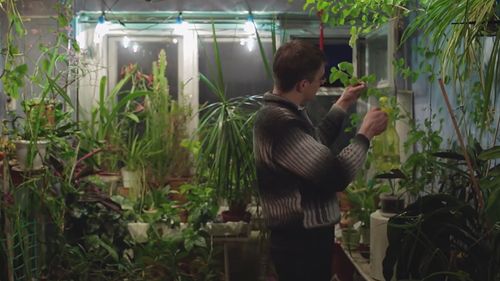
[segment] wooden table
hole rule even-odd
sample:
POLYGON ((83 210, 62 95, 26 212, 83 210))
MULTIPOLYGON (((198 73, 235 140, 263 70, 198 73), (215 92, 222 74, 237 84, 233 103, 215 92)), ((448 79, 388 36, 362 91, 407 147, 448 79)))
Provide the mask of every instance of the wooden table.
POLYGON ((225 277, 225 281, 229 281, 230 279, 230 260, 229 255, 228 244, 235 243, 247 243, 253 239, 258 239, 259 233, 261 232, 257 231, 251 231, 249 235, 245 236, 211 236, 213 243, 218 243, 223 245, 224 273, 225 277))

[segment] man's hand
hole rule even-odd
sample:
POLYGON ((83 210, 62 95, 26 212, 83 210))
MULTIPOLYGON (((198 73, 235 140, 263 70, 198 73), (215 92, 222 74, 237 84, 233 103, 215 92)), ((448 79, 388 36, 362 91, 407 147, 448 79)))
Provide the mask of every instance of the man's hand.
POLYGON ((336 103, 336 105, 340 107, 345 111, 347 111, 350 106, 355 103, 358 98, 363 91, 366 90, 367 87, 365 83, 361 83, 356 85, 350 86, 347 87, 342 95, 336 103))
POLYGON ((387 127, 388 117, 386 113, 382 111, 378 108, 374 108, 369 111, 365 116, 358 133, 362 134, 370 140, 375 136, 380 134, 385 131, 386 127, 387 127))

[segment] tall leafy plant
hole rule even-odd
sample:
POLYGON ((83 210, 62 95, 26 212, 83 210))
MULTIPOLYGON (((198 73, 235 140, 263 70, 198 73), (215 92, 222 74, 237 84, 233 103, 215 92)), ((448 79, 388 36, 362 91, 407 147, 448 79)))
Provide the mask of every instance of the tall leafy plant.
POLYGON ((201 144, 198 162, 198 173, 206 176, 210 184, 215 187, 217 196, 226 199, 230 205, 248 203, 255 179, 255 168, 253 159, 252 140, 252 128, 254 113, 252 109, 255 105, 256 97, 244 97, 231 99, 227 98, 217 38, 214 24, 212 24, 213 44, 217 74, 216 82, 212 82, 205 75, 200 74, 201 81, 206 84, 213 94, 217 96, 219 100, 202 108, 198 132, 201 144))
MULTIPOLYGON (((419 32, 428 39, 428 52, 436 55, 440 64, 439 73, 445 80, 457 86, 458 91, 457 95, 463 109, 462 113, 465 117, 468 111, 475 124, 483 131, 492 131, 492 124, 494 116, 494 106, 498 93, 498 80, 500 61, 500 30, 498 22, 500 17, 494 12, 498 5, 496 0, 429 0, 417 12, 416 16, 409 24, 402 38, 403 42, 419 32), (473 87, 469 88, 465 81, 473 81, 473 87)), ((496 129, 495 138, 498 134, 498 129, 496 129)))
POLYGON ((97 147, 103 150, 103 153, 96 155, 97 159, 97 165, 102 169, 106 171, 116 171, 119 157, 115 155, 119 150, 120 145, 122 141, 123 133, 120 129, 125 120, 139 120, 135 114, 124 110, 131 101, 143 97, 149 93, 146 91, 136 91, 128 92, 118 101, 117 96, 121 91, 124 85, 131 79, 131 75, 128 74, 120 80, 110 92, 107 96, 106 92, 107 77, 103 76, 100 81, 99 94, 99 98, 97 106, 92 109, 91 118, 84 128, 83 141, 83 146, 90 151, 97 147))
POLYGON ((167 60, 165 51, 161 49, 157 62, 153 62, 153 87, 151 93, 146 99, 146 129, 144 137, 151 141, 151 150, 158 152, 148 158, 149 163, 148 165, 152 172, 153 181, 158 184, 162 184, 166 182, 166 174, 169 169, 169 165, 171 164, 172 156, 169 152, 171 151, 173 134, 176 132, 171 131, 170 114, 172 106, 172 102, 170 98, 169 91, 168 81, 165 75, 167 64, 167 60))

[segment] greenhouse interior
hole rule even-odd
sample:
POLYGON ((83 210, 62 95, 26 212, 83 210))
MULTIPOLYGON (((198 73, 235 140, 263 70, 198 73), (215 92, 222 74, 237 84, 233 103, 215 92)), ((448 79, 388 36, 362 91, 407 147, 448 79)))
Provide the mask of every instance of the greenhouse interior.
POLYGON ((458 281, 500 281, 500 4, 498 0, 35 0, 0 0, 0 281, 86 280, 323 281, 395 280, 458 281))

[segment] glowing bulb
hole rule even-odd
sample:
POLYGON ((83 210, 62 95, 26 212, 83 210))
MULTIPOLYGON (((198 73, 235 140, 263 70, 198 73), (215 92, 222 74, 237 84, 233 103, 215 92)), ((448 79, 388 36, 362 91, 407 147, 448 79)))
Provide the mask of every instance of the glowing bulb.
POLYGON ((76 40, 80 49, 87 49, 87 39, 86 32, 82 31, 76 36, 76 40))
POLYGON ((122 45, 124 48, 128 48, 130 44, 130 38, 129 40, 128 36, 124 36, 122 40, 122 45))
POLYGON ((175 38, 172 40, 174 44, 177 44, 178 43, 178 39, 176 38, 175 38))
POLYGON ((187 22, 183 20, 182 16, 182 12, 181 14, 180 12, 176 20, 176 24, 174 28, 174 32, 175 34, 179 34, 181 35, 185 33, 188 29, 188 24, 187 22))
POLYGON ((99 44, 101 43, 103 38, 106 34, 108 31, 111 24, 109 23, 111 22, 106 21, 103 13, 100 17, 99 15, 98 21, 95 28, 94 33, 94 44, 99 44))
POLYGON ((246 33, 253 33, 255 30, 254 22, 253 20, 253 16, 251 15, 249 15, 246 22, 245 21, 244 28, 243 28, 246 33))
POLYGON ((252 36, 249 36, 247 40, 247 48, 249 52, 252 52, 255 44, 255 41, 252 36))
POLYGON ((133 52, 136 53, 138 52, 139 46, 137 43, 134 43, 132 47, 133 52))

